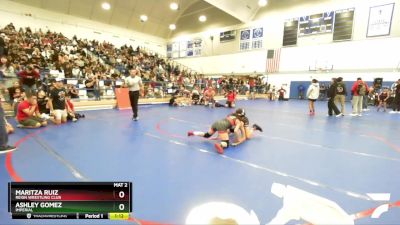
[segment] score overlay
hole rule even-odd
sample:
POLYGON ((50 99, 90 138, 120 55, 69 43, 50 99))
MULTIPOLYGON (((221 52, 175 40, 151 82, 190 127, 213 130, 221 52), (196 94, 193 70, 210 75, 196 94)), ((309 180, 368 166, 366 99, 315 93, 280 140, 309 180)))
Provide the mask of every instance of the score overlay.
POLYGON ((132 182, 10 182, 8 185, 8 209, 13 219, 114 219, 123 220, 128 219, 132 210, 132 182))

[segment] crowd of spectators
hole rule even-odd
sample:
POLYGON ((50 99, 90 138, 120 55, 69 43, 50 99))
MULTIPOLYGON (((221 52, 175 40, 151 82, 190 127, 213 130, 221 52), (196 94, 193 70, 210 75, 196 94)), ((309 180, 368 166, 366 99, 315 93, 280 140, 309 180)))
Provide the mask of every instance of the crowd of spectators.
POLYGON ((140 70, 145 87, 145 97, 149 98, 160 97, 174 93, 178 90, 192 91, 196 86, 200 88, 200 92, 204 92, 206 88, 213 86, 218 94, 225 94, 230 87, 234 87, 240 95, 257 91, 261 93, 266 93, 267 88, 263 80, 249 77, 231 78, 227 77, 215 78, 207 78, 155 54, 151 54, 142 49, 126 45, 117 47, 110 43, 93 40, 81 39, 77 37, 67 38, 63 34, 39 29, 34 31, 30 27, 16 29, 12 23, 0 30, 0 54, 1 58, 0 69, 0 77, 12 78, 5 84, 8 88, 16 79, 20 79, 22 88, 27 91, 43 89, 48 93, 48 88, 54 78, 66 78, 67 89, 72 98, 85 97, 98 100, 102 97, 113 95, 114 88, 123 86, 125 78, 129 75, 129 70, 133 68, 140 70))

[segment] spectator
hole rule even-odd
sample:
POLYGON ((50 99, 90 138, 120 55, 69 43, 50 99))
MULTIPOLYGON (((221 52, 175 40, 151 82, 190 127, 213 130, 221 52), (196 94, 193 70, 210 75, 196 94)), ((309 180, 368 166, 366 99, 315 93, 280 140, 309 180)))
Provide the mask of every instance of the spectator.
POLYGON ((46 120, 41 118, 40 115, 39 109, 37 103, 37 97, 34 95, 30 96, 29 96, 27 100, 22 101, 18 106, 17 116, 16 117, 19 124, 18 127, 23 128, 38 128, 42 126, 46 126, 47 124, 46 120))
POLYGON ((303 84, 300 84, 298 87, 298 95, 299 99, 304 99, 304 90, 305 88, 303 84))
POLYGON ((230 108, 234 108, 235 107, 236 95, 236 91, 234 90, 230 90, 228 94, 227 95, 227 101, 225 106, 230 108))
POLYGON ((85 81, 85 85, 87 90, 87 94, 89 98, 91 98, 95 97, 96 101, 97 100, 99 99, 98 86, 98 77, 94 75, 89 75, 89 79, 85 81))
POLYGON ((3 33, 1 33, 0 36, 0 57, 3 57, 1 56, 6 55, 6 46, 4 38, 5 38, 5 34, 3 33))
POLYGON ((79 98, 79 92, 74 85, 70 84, 68 84, 67 87, 68 94, 72 99, 79 98))
POLYGON ((367 88, 365 84, 362 80, 361 78, 357 78, 357 81, 353 83, 352 90, 353 99, 352 102, 353 111, 351 115, 352 116, 362 116, 362 109, 363 101, 363 97, 366 93, 366 90, 367 88))
POLYGON ((312 82, 309 87, 307 91, 307 97, 309 100, 309 115, 311 116, 315 115, 315 106, 314 104, 315 102, 318 98, 320 93, 318 80, 314 79, 313 78, 312 82))
POLYGON ((196 85, 192 91, 191 95, 192 103, 193 105, 197 105, 200 104, 200 93, 198 85, 197 87, 196 85))
POLYGON ((21 83, 23 88, 27 95, 29 95, 34 94, 32 93, 36 91, 36 82, 39 80, 40 76, 38 72, 34 69, 33 69, 32 65, 29 65, 22 71, 18 73, 18 75, 20 78, 20 83, 21 83))
POLYGON ((273 85, 272 89, 270 83, 267 87, 267 96, 270 101, 271 101, 275 100, 275 96, 276 92, 275 85, 273 85))
POLYGON ((363 96, 362 112, 363 111, 369 111, 368 106, 368 100, 369 88, 366 82, 363 81, 363 83, 365 86, 365 91, 362 96, 363 96))
POLYGON ((15 69, 13 64, 4 56, 0 58, 0 76, 1 78, 16 77, 15 73, 15 69))
POLYGON ((204 105, 212 107, 214 107, 215 102, 214 95, 215 97, 215 92, 212 86, 209 87, 205 90, 203 95, 204 101, 204 105))
POLYGON ((3 56, 1 56, 0 61, 0 79, 3 79, 5 76, 6 71, 7 67, 7 58, 3 56))
POLYGON ((324 83, 322 83, 320 87, 320 94, 319 98, 322 100, 325 100, 326 96, 326 87, 324 83))
POLYGON ((337 87, 336 80, 335 78, 332 78, 331 84, 327 92, 328 102, 328 116, 332 116, 334 112, 337 117, 344 115, 339 111, 339 110, 336 105, 334 101, 336 94, 337 87))
POLYGON ((49 99, 44 91, 45 90, 40 90, 37 95, 38 108, 41 116, 42 118, 49 119, 50 111, 49 105, 48 103, 49 99))
POLYGON ((250 78, 249 81, 250 97, 250 99, 254 100, 255 98, 256 87, 256 83, 254 78, 250 78))
POLYGON ((400 113, 400 78, 397 82, 397 84, 394 88, 395 92, 394 90, 395 96, 393 102, 393 111, 389 112, 392 113, 400 113))
MULTIPOLYGON (((8 143, 8 136, 4 119, 3 119, 1 120, 0 121, 0 154, 5 153, 16 150, 16 147, 14 146, 9 146, 8 143)), ((0 102, 0 118, 4 118, 5 116, 4 111, 0 102)))
POLYGON ((7 91, 9 95, 9 100, 12 105, 12 101, 13 102, 15 97, 19 97, 19 94, 16 95, 16 91, 19 91, 19 93, 21 92, 21 88, 19 82, 18 81, 14 82, 12 87, 7 88, 7 89, 6 93, 7 91))
POLYGON ((340 104, 341 108, 341 113, 344 117, 345 111, 345 99, 347 95, 346 85, 345 84, 342 77, 338 77, 335 84, 336 88, 335 103, 336 104, 340 104))
POLYGON ((72 69, 72 77, 77 78, 78 78, 78 79, 83 77, 82 71, 80 67, 79 68, 78 63, 75 63, 72 69))
POLYGON ((279 101, 283 101, 284 99, 284 98, 286 91, 283 87, 283 86, 277 91, 278 93, 278 97, 279 95, 278 99, 279 101))
POLYGON ((80 118, 84 118, 86 116, 76 113, 74 106, 74 105, 71 100, 71 97, 68 93, 66 96, 67 106, 67 110, 68 114, 67 119, 68 120, 75 122, 80 118))
POLYGON ((66 123, 67 121, 67 116, 68 116, 66 108, 66 100, 65 95, 66 97, 66 91, 64 87, 63 86, 63 79, 59 78, 57 78, 55 88, 50 92, 49 103, 50 112, 54 117, 53 122, 58 125, 62 123, 66 123))
POLYGON ((25 100, 26 97, 25 92, 24 93, 21 89, 17 88, 16 90, 15 88, 15 92, 13 96, 14 100, 12 107, 13 107, 14 111, 14 115, 16 115, 17 114, 18 106, 19 103, 25 100))
POLYGON ((384 87, 383 90, 378 96, 379 105, 378 105, 377 109, 378 113, 380 109, 383 105, 384 108, 384 112, 388 111, 387 110, 387 100, 388 100, 390 96, 389 93, 389 89, 386 87, 384 87))

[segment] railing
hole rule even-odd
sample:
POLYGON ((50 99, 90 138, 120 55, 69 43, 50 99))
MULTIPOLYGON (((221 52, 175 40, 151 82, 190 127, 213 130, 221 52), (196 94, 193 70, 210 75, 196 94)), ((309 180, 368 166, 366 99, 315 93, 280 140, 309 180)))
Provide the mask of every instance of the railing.
MULTIPOLYGON (((84 79, 67 78, 64 80, 65 88, 69 91, 74 90, 78 93, 75 100, 92 100, 96 101, 107 99, 115 99, 115 89, 123 86, 125 82, 122 79, 118 80, 101 80, 97 82, 94 88, 88 88, 85 86, 84 79)), ((147 81, 143 81, 144 91, 144 95, 142 98, 152 99, 153 98, 169 98, 173 95, 184 96, 184 95, 188 96, 196 86, 201 94, 203 93, 208 84, 201 82, 188 83, 179 85, 175 82, 147 81)), ((270 93, 267 85, 258 85, 252 88, 247 85, 233 84, 227 84, 223 85, 219 84, 216 81, 211 83, 215 90, 216 96, 223 96, 227 94, 228 90, 235 89, 238 95, 247 95, 251 93, 258 94, 266 94, 270 93)), ((7 78, 0 81, 1 93, 6 101, 10 100, 7 91, 6 93, 6 88, 11 87, 15 81, 19 81, 17 77, 13 78, 7 78)), ((40 85, 37 85, 37 89, 49 90, 49 86, 42 80, 40 85)))

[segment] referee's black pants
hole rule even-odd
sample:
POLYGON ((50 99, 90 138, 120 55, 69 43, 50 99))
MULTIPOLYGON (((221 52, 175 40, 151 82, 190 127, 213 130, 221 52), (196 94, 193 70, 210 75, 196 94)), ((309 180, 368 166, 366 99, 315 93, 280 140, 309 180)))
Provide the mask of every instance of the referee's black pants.
POLYGON ((138 105, 139 95, 139 91, 129 91, 129 97, 133 113, 133 117, 136 118, 138 117, 138 105))
POLYGON ((340 113, 340 112, 336 105, 334 101, 334 97, 330 97, 332 98, 329 98, 328 103, 328 115, 332 116, 333 114, 333 112, 337 115, 341 114, 340 113))

